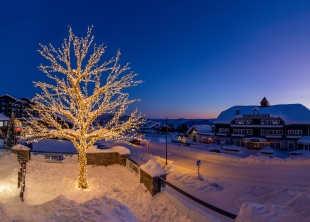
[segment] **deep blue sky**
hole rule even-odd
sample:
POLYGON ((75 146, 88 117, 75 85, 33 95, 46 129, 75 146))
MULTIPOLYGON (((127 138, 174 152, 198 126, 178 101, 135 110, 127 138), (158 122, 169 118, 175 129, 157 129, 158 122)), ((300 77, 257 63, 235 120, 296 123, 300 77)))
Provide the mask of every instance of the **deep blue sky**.
POLYGON ((134 105, 148 117, 189 118, 204 118, 217 117, 220 112, 234 105, 256 105, 265 96, 271 104, 301 103, 310 108, 310 1, 272 1, 268 0, 222 1, 218 0, 208 1, 180 0, 134 1, 124 0, 52 1, 0 0, 0 53, 1 81, 0 94, 10 94, 16 98, 27 97, 32 98, 37 90, 33 86, 32 81, 46 81, 45 75, 36 68, 41 63, 48 64, 36 51, 39 47, 39 43, 46 44, 51 43, 57 48, 68 35, 68 25, 72 27, 75 34, 84 38, 88 26, 94 25, 93 33, 97 44, 104 43, 107 47, 107 59, 120 49, 122 53, 121 63, 131 62, 132 69, 139 74, 138 78, 146 82, 130 90, 132 98, 140 98, 142 101, 134 105))

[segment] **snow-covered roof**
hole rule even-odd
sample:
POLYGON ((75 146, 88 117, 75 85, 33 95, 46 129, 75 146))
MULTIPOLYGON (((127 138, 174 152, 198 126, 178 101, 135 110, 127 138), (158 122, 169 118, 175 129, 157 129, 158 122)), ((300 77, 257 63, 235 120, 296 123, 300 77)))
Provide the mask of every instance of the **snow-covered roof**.
POLYGON ((150 122, 145 123, 147 124, 139 128, 144 129, 149 129, 157 127, 159 124, 158 122, 148 121, 150 122))
POLYGON ((310 145, 310 136, 303 136, 303 137, 296 142, 299 144, 310 145))
POLYGON ((188 135, 193 129, 196 129, 198 133, 202 135, 202 134, 206 134, 208 135, 213 134, 212 129, 210 125, 195 125, 191 127, 187 132, 188 135))
POLYGON ((247 114, 251 115, 254 114, 268 114, 273 117, 281 118, 285 123, 285 125, 294 124, 310 124, 310 110, 302 104, 279 104, 281 105, 276 105, 264 107, 252 105, 246 106, 234 106, 220 113, 219 117, 213 122, 216 124, 230 124, 233 119, 237 117, 242 117, 247 114))
POLYGON ((9 118, 8 117, 0 113, 0 121, 6 121, 7 120, 8 122, 9 118))
POLYGON ((4 96, 9 97, 14 100, 16 101, 18 100, 14 97, 8 94, 5 94, 1 96, 0 97, 6 97, 4 96))

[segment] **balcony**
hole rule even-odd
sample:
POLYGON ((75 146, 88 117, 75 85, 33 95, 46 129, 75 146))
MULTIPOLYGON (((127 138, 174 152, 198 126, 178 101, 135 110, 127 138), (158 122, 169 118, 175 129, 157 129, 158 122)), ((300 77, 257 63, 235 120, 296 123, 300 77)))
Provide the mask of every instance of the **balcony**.
POLYGON ((245 137, 245 134, 232 133, 231 136, 236 137, 245 137))
POLYGON ((298 139, 302 138, 302 135, 287 135, 286 138, 291 139, 298 139))
POLYGON ((250 124, 252 125, 244 124, 232 124, 231 127, 240 128, 283 128, 283 125, 273 125, 257 124, 250 124))
POLYGON ((229 134, 225 133, 216 133, 217 136, 227 136, 229 134))
POLYGON ((275 138, 280 139, 284 136, 282 135, 278 135, 268 134, 270 135, 265 135, 266 138, 275 138))

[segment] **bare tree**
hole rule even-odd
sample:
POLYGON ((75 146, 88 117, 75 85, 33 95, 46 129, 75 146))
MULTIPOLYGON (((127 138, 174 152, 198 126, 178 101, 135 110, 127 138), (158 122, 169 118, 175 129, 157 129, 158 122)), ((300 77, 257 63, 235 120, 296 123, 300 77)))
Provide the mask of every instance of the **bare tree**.
POLYGON ((78 188, 86 189, 89 185, 87 180, 86 169, 87 161, 86 154, 92 145, 98 140, 110 140, 127 142, 133 139, 137 139, 140 135, 127 132, 138 127, 142 121, 141 114, 136 110, 130 113, 128 120, 120 122, 120 118, 124 115, 128 106, 138 100, 129 99, 129 94, 122 91, 123 89, 138 85, 141 81, 133 80, 136 74, 129 70, 128 63, 122 67, 119 63, 120 51, 117 52, 116 56, 105 62, 100 62, 101 58, 105 51, 103 44, 99 45, 92 44, 95 36, 91 35, 92 27, 89 27, 86 37, 82 38, 75 36, 71 28, 69 28, 69 38, 64 40, 60 48, 55 48, 51 43, 48 46, 40 44, 41 48, 38 52, 46 59, 50 62, 50 65, 40 65, 39 68, 49 78, 51 83, 38 82, 34 82, 35 87, 39 87, 42 91, 33 98, 34 105, 28 121, 32 134, 41 138, 49 138, 58 137, 67 139, 72 141, 79 154, 79 170, 77 182, 78 188), (113 118, 104 126, 93 126, 94 121, 102 114, 112 114, 113 118), (91 47, 93 45, 93 50, 92 54, 88 55, 91 47), (33 115, 33 113, 39 113, 39 118, 33 115), (106 81, 101 82, 105 73, 106 81))

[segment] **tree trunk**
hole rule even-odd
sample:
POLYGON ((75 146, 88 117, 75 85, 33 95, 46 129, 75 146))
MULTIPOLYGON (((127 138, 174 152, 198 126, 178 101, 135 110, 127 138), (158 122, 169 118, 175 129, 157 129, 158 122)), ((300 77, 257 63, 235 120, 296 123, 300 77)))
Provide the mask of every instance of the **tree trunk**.
POLYGON ((82 147, 79 152, 79 168, 77 184, 78 182, 78 188, 85 189, 87 189, 89 187, 87 179, 87 163, 86 152, 82 147))

